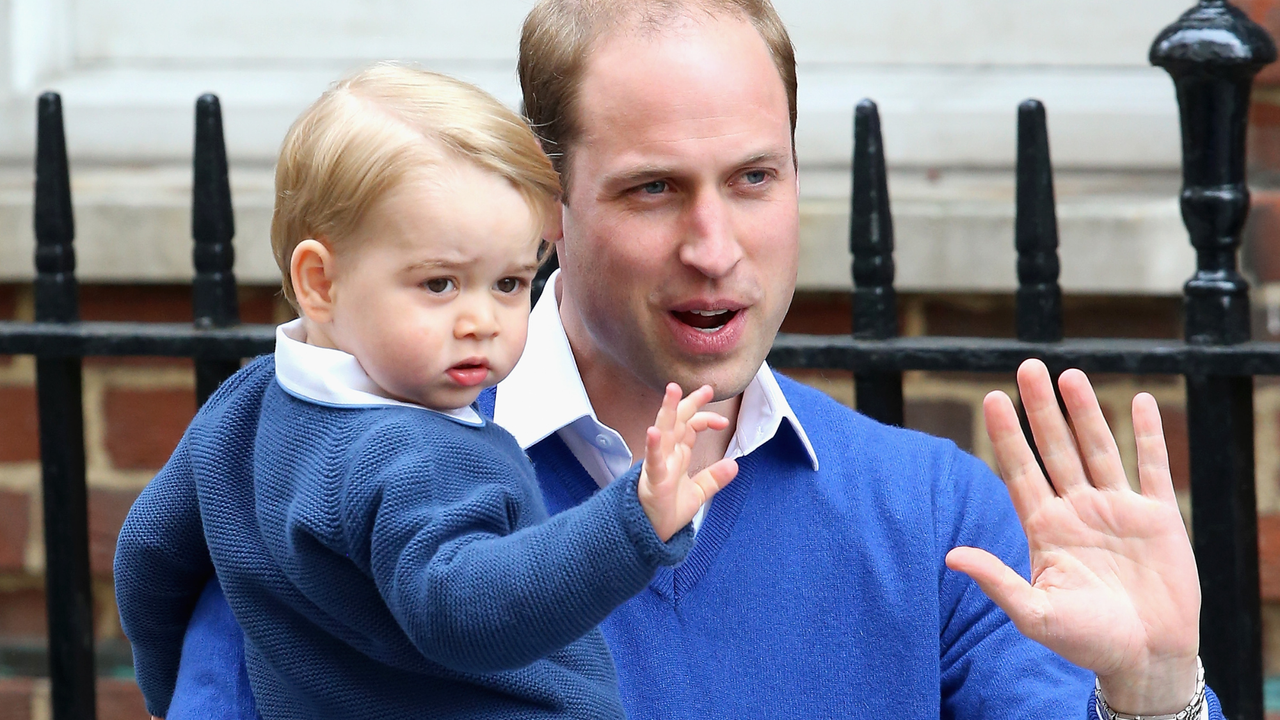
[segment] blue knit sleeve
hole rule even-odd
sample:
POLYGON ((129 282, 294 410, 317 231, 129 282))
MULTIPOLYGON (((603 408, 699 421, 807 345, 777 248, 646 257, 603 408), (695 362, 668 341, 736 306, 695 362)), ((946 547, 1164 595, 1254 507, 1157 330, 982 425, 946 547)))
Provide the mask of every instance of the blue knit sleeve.
POLYGON ((158 717, 166 716, 175 686, 185 630, 194 607, 213 570, 204 540, 186 436, 168 462, 134 503, 120 532, 114 564, 115 591, 123 630, 132 645, 137 682, 144 695, 149 713, 158 717))
POLYGON ((1078 716, 1080 705, 1092 692, 1094 676, 1019 633, 1010 618, 994 604, 968 576, 945 568, 944 555, 956 546, 974 546, 990 551, 1024 577, 1029 577, 1030 567, 1028 544, 1003 482, 979 459, 955 449, 935 488, 937 565, 939 570, 939 614, 942 716, 965 720, 999 717, 1056 718, 1078 716))
MULTIPOLYGON (((426 465, 385 467, 371 540, 371 572, 391 612, 416 648, 429 660, 460 672, 489 672, 522 667, 573 642, 597 625, 614 609, 646 586, 659 566, 679 563, 693 541, 689 526, 664 545, 654 533, 637 499, 638 467, 588 501, 537 524, 517 528, 518 505, 526 500, 512 479, 487 476, 494 457, 483 448, 454 448, 429 456, 426 465)), ((384 447, 395 439, 373 439, 384 447)))
MULTIPOLYGON (((1098 720, 1093 693, 1094 674, 1069 663, 1045 647, 1021 635, 1009 618, 967 576, 946 569, 941 560, 952 547, 966 545, 987 549, 1025 577, 1030 577, 1030 563, 1027 541, 1002 481, 982 462, 957 449, 951 462, 951 470, 936 490, 939 511, 940 617, 943 716, 964 720, 994 717, 1054 718, 1074 716, 1083 701, 1087 720, 1098 720)), ((1217 698, 1208 690, 1209 719, 1224 720, 1217 698)))

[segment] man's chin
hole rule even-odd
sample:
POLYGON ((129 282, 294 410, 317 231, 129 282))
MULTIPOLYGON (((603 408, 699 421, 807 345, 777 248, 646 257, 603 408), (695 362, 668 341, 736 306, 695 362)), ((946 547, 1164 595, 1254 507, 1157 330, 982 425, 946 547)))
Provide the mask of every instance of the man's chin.
POLYGON ((714 392, 713 403, 731 399, 741 394, 752 381, 760 368, 762 361, 753 363, 739 358, 710 363, 676 363, 667 366, 668 373, 664 377, 655 378, 655 388, 664 388, 667 382, 677 382, 686 394, 704 385, 710 385, 714 392))

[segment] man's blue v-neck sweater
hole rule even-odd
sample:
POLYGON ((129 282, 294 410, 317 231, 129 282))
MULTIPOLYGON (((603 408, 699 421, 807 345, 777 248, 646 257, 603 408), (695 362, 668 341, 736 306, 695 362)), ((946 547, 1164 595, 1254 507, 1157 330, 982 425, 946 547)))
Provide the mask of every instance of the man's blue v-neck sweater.
POLYGON ((664 544, 654 533, 636 495, 637 469, 587 503, 548 518, 530 463, 512 436, 489 421, 473 425, 422 408, 329 406, 291 396, 275 380, 274 365, 268 357, 240 371, 200 410, 168 464, 135 503, 121 532, 114 569, 124 631, 133 643, 138 677, 152 714, 165 716, 192 599, 204 582, 197 574, 211 563, 246 638, 244 655, 257 708, 265 718, 575 718, 623 718, 611 658, 596 626, 615 607, 645 587, 657 568, 683 559, 693 536, 689 527, 664 544))
MULTIPOLYGON (((985 464, 945 440, 876 423, 814 389, 778 375, 779 384, 814 447, 821 468, 815 471, 800 440, 786 422, 773 439, 740 460, 738 477, 714 498, 689 554, 681 565, 660 569, 647 589, 613 612, 601 627, 617 665, 624 706, 632 720, 674 718, 962 718, 967 719, 1093 717, 1092 676, 1019 633, 1008 617, 968 577, 945 568, 945 553, 962 544, 988 549, 1026 577, 1029 573, 1028 545, 1004 485, 985 464)), ((598 487, 560 438, 554 434, 528 450, 550 513, 562 512, 587 500, 598 487)), ((481 410, 491 414, 494 394, 481 395, 481 410)), ((1216 698, 1210 697, 1211 717, 1221 720, 1216 698)))

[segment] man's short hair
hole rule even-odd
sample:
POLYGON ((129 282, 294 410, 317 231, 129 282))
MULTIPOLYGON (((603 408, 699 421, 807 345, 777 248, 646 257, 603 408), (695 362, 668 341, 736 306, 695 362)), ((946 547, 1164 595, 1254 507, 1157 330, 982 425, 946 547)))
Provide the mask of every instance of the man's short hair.
POLYGON ((524 21, 519 49, 518 70, 523 93, 524 111, 560 174, 562 185, 568 186, 568 156, 581 131, 577 110, 577 97, 588 56, 595 41, 610 29, 627 26, 659 31, 674 19, 704 15, 715 17, 728 15, 742 17, 752 24, 765 42, 785 88, 788 100, 793 148, 797 114, 797 86, 794 49, 786 29, 769 0, 540 0, 524 21))
POLYGON ((286 299, 298 309, 290 277, 291 258, 296 245, 308 238, 324 239, 338 250, 375 202, 413 173, 427 171, 454 158, 467 160, 510 181, 527 201, 538 223, 530 242, 537 240, 561 190, 556 172, 523 118, 472 84, 413 67, 383 63, 338 81, 298 118, 288 132, 281 149, 275 175, 275 205, 271 227, 271 241, 286 299))

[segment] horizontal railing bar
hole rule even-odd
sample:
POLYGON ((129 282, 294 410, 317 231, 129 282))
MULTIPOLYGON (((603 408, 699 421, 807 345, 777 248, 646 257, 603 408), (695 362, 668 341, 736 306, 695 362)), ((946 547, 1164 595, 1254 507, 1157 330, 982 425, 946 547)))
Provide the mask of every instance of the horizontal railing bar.
MULTIPOLYGON (((773 366, 806 369, 841 369, 876 372, 922 370, 930 371, 1011 372, 1027 357, 1038 357, 1054 368, 1077 367, 1086 371, 1126 374, 1280 375, 1280 342, 1249 342, 1227 346, 1190 345, 1178 340, 1070 339, 1053 343, 1024 342, 1012 339, 949 337, 904 337, 882 340, 860 340, 845 336, 779 334, 768 359, 773 366)), ((35 355, 43 357, 110 356, 154 356, 233 359, 250 357, 274 351, 273 325, 249 324, 225 328, 198 329, 183 323, 88 322, 58 323, 0 321, 0 355, 35 355)))
POLYGON ((271 325, 249 324, 223 328, 198 329, 183 323, 97 322, 57 323, 0 321, 0 355, 33 355, 45 357, 107 356, 145 356, 188 357, 204 359, 233 359, 251 357, 273 351, 275 327, 271 325))
POLYGON ((1026 342, 1010 339, 951 337, 903 337, 884 340, 860 340, 845 336, 818 336, 779 333, 767 360, 775 367, 885 372, 911 370, 977 372, 1012 372, 1025 358, 1038 357, 1055 370, 1071 367, 1094 373, 1245 376, 1250 375, 1280 375, 1280 342, 1249 342, 1228 346, 1189 345, 1179 340, 1073 339, 1050 343, 1026 342))

